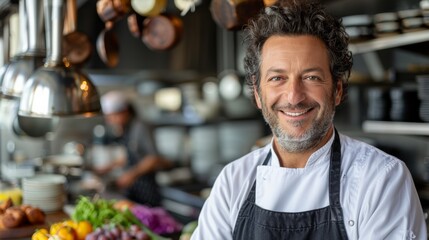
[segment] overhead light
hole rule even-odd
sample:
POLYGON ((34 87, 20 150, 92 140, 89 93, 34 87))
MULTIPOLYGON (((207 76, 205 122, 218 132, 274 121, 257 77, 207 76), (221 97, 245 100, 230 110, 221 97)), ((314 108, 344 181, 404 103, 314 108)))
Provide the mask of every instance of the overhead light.
POLYGON ((50 37, 50 48, 48 45, 48 52, 45 64, 34 72, 25 83, 18 111, 18 122, 23 131, 30 135, 36 135, 43 134, 43 131, 35 132, 30 122, 44 122, 46 131, 55 127, 55 119, 61 117, 92 117, 101 114, 100 98, 96 88, 88 76, 78 70, 72 68, 65 65, 62 58, 61 47, 64 18, 64 7, 63 0, 44 0, 45 10, 51 17, 45 19, 45 29, 49 29, 52 31, 47 33, 47 37, 50 37), (41 119, 52 119, 45 121, 41 119))
POLYGON ((43 35, 43 7, 42 0, 20 0, 19 5, 19 31, 21 52, 15 55, 12 61, 8 65, 2 77, 0 91, 2 97, 9 98, 18 98, 21 96, 25 83, 31 74, 38 68, 43 65, 43 60, 45 57, 44 38, 39 37, 43 35))

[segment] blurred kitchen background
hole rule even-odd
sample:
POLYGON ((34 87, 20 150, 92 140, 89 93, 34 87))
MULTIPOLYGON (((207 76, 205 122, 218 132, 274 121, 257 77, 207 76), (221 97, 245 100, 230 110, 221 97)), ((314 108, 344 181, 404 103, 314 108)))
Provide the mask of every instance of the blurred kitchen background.
MULTIPOLYGON (((270 132, 251 100, 244 83, 243 68, 242 22, 249 18, 242 13, 234 18, 232 13, 242 7, 252 13, 275 1, 168 0, 155 16, 140 16, 137 4, 121 11, 114 7, 114 1, 94 0, 75 0, 75 17, 68 18, 74 8, 67 4, 65 25, 69 32, 77 31, 86 35, 89 45, 80 44, 79 58, 72 64, 89 78, 83 82, 92 82, 99 95, 113 89, 124 91, 133 98, 139 117, 152 125, 159 152, 174 161, 176 167, 170 171, 158 173, 157 180, 163 187, 166 208, 184 219, 195 219, 214 180, 224 165, 266 143, 270 132), (152 26, 141 24, 147 19, 161 15, 166 17, 158 20, 170 45, 162 46, 144 38, 144 30, 152 26), (106 40, 107 32, 117 40, 106 40), (222 5, 222 2, 238 3, 232 6, 222 5), (170 28, 174 16, 176 25, 170 28), (117 50, 109 55, 106 50, 117 50)), ((429 199, 429 164, 428 139, 429 131, 426 87, 429 77, 429 1, 405 0, 322 0, 328 10, 342 19, 351 39, 350 48, 354 55, 354 66, 349 85, 348 101, 339 107, 335 121, 337 128, 344 133, 366 141, 404 160, 412 172, 425 209, 429 199)), ((46 134, 28 134, 32 130, 39 130, 43 124, 29 121, 25 127, 19 113, 23 108, 21 100, 26 93, 23 86, 27 79, 17 77, 11 68, 25 61, 27 65, 27 78, 38 68, 43 66, 48 48, 55 44, 42 19, 50 15, 33 0, 0 0, 0 131, 0 175, 3 180, 17 181, 38 171, 58 173, 68 176, 69 180, 79 182, 89 176, 87 170, 94 164, 102 164, 104 154, 111 154, 112 149, 101 145, 97 140, 103 133, 103 118, 99 114, 91 117, 50 113, 52 129, 46 134)), ((81 194, 85 189, 71 189, 74 194, 81 194)), ((43 100, 26 96, 26 100, 38 102, 43 100)))

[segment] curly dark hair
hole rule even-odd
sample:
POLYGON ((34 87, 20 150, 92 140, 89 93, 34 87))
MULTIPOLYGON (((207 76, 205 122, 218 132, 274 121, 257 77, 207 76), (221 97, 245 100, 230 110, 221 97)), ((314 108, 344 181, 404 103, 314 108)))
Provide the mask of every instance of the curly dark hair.
POLYGON ((244 31, 244 40, 247 47, 246 54, 244 60, 244 67, 246 74, 246 82, 253 94, 255 85, 259 91, 260 77, 261 51, 266 40, 273 35, 309 35, 317 37, 324 42, 329 53, 330 63, 330 69, 335 87, 338 80, 343 80, 343 93, 342 102, 346 99, 348 80, 353 62, 352 55, 348 48, 348 42, 349 38, 342 24, 341 19, 337 19, 327 13, 323 6, 319 3, 313 1, 293 0, 283 1, 279 0, 276 4, 270 7, 266 7, 255 19, 251 20, 244 31))

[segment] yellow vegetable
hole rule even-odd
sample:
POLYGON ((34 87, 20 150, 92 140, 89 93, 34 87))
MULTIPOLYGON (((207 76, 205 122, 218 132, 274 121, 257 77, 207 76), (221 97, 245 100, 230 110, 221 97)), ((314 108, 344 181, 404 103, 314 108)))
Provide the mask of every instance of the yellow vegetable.
POLYGON ((69 226, 63 225, 63 226, 59 228, 56 234, 60 239, 65 240, 77 240, 77 236, 76 231, 75 229, 69 226))
POLYGON ((63 225, 63 222, 58 222, 56 223, 55 223, 51 225, 49 233, 52 235, 56 235, 59 230, 63 225))
POLYGON ((31 238, 31 240, 48 240, 49 237, 48 230, 43 228, 38 230, 34 233, 33 234, 31 238))
POLYGON ((14 188, 3 191, 0 191, 0 203, 7 200, 10 197, 14 205, 21 205, 22 201, 22 190, 19 188, 14 188))
POLYGON ((87 235, 93 231, 93 229, 92 224, 88 221, 81 221, 77 223, 77 227, 76 229, 77 235, 77 239, 80 240, 85 240, 86 235, 87 235))
POLYGON ((77 223, 75 221, 68 219, 70 220, 66 220, 62 222, 63 227, 64 226, 68 226, 71 227, 75 229, 77 228, 77 223))

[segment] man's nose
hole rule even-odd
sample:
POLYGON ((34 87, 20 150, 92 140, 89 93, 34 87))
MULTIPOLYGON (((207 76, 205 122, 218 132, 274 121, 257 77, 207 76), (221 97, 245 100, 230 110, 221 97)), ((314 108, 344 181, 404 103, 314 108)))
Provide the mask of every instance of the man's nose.
POLYGON ((305 87, 301 80, 297 78, 293 78, 295 79, 290 79, 287 84, 287 90, 286 88, 287 97, 289 104, 295 105, 301 102, 305 99, 305 87))

